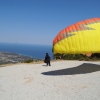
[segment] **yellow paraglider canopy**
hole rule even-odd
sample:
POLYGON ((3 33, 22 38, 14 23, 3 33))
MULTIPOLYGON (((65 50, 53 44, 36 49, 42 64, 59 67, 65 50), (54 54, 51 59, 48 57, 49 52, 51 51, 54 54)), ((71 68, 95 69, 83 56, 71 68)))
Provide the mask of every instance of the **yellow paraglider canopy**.
POLYGON ((58 33, 56 37, 54 38, 53 43, 53 52, 54 54, 58 53, 63 54, 61 53, 74 54, 81 54, 85 53, 83 54, 99 53, 100 51, 100 18, 91 18, 93 19, 89 19, 82 21, 81 21, 69 26, 58 33))

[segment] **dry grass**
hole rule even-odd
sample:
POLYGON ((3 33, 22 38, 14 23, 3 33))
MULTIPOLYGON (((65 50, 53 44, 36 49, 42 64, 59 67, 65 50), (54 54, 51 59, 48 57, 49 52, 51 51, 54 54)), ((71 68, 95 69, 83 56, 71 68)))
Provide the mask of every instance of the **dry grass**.
POLYGON ((2 67, 11 66, 15 64, 2 64, 1 66, 0 64, 0 68, 2 67))

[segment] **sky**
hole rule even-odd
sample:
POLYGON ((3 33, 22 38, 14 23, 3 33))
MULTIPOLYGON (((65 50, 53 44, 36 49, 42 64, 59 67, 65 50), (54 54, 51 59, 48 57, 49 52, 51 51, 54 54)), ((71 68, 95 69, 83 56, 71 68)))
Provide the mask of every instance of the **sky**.
POLYGON ((86 19, 100 17, 100 0, 0 0, 0 42, 11 43, 15 43, 34 44, 52 45, 53 40, 56 35, 63 29, 69 26, 70 25, 75 23, 86 19))

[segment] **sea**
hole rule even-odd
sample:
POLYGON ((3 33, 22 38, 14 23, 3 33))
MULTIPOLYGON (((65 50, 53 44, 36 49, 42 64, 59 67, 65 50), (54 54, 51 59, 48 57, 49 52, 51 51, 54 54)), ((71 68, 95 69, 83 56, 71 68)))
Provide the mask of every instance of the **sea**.
POLYGON ((39 44, 41 45, 37 44, 26 44, 12 43, 0 43, 0 51, 5 52, 15 53, 20 54, 25 56, 29 56, 30 57, 40 59, 44 59, 46 53, 48 53, 50 55, 51 59, 53 59, 52 46, 53 45, 43 45, 39 44))

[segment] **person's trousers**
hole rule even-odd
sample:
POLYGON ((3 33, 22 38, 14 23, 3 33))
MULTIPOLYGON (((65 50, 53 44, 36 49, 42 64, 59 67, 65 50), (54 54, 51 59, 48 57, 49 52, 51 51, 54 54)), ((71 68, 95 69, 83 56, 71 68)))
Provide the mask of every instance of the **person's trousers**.
POLYGON ((50 61, 48 61, 47 63, 47 67, 48 65, 51 66, 50 63, 50 61))

